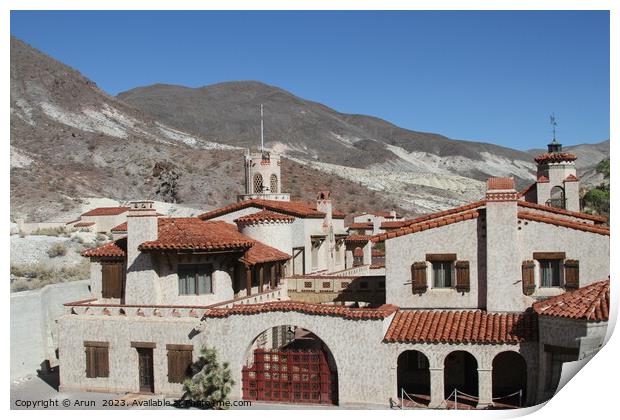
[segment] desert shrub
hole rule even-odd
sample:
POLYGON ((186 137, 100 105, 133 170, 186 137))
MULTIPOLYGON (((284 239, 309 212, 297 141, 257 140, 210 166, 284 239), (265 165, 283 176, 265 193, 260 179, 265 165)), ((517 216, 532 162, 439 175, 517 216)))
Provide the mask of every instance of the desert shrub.
POLYGON ((184 393, 180 401, 190 401, 204 408, 219 408, 223 409, 227 408, 225 403, 234 383, 229 367, 229 364, 225 362, 220 365, 217 359, 217 354, 216 350, 202 347, 197 361, 191 365, 192 377, 184 381, 183 388, 184 393))
POLYGON ((62 226, 58 227, 56 227, 40 228, 32 232, 31 235, 54 236, 68 236, 70 232, 68 231, 66 227, 62 226))
POLYGON ((66 255, 67 251, 67 247, 62 243, 55 243, 48 249, 47 253, 50 258, 53 258, 66 255))
POLYGON ((27 290, 37 289, 49 284, 68 282, 88 279, 90 275, 90 262, 84 259, 80 264, 67 266, 58 269, 42 263, 30 264, 14 264, 10 266, 11 278, 11 292, 27 290))

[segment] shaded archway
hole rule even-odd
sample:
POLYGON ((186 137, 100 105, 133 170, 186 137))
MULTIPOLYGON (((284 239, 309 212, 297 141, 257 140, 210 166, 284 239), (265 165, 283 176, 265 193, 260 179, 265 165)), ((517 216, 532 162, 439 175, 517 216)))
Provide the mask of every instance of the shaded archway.
POLYGON ((247 400, 277 402, 283 403, 337 405, 338 401, 338 380, 336 363, 332 353, 325 343, 311 331, 292 325, 282 325, 267 329, 257 336, 249 346, 242 371, 242 388, 243 398, 247 400))
POLYGON ((464 351, 455 351, 447 355, 444 361, 444 395, 446 399, 452 395, 451 400, 455 399, 453 393, 457 389, 458 402, 474 406, 477 405, 478 392, 478 366, 476 358, 468 352, 464 351))
POLYGON ((551 206, 556 208, 565 209, 565 192, 563 187, 559 186, 554 186, 551 190, 550 194, 550 198, 547 204, 551 206))
POLYGON ((492 369, 492 392, 495 405, 500 406, 523 406, 525 401, 527 382, 527 364, 523 357, 518 353, 513 351, 507 351, 498 354, 493 360, 492 369))
POLYGON ((399 397, 405 393, 417 403, 428 405, 430 401, 430 374, 428 358, 422 353, 416 350, 407 350, 400 354, 397 361, 397 392, 399 397))

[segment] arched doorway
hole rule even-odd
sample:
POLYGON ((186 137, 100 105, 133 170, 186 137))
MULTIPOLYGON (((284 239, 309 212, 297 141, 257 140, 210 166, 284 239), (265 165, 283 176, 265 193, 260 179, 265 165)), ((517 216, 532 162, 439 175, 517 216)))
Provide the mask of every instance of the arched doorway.
POLYGON ((564 189, 560 186, 554 186, 551 190, 550 194, 550 198, 547 204, 551 206, 556 208, 565 209, 565 193, 564 189))
POLYGON ((255 338, 247 351, 245 363, 242 369, 242 396, 247 400, 302 404, 336 405, 338 401, 338 380, 335 360, 330 350, 324 342, 311 331, 292 325, 281 325, 264 331, 255 338))
POLYGON ((397 361, 397 388, 398 396, 401 397, 401 392, 405 393, 417 403, 427 405, 430 401, 430 374, 428 358, 424 354, 419 351, 413 350, 407 350, 400 354, 397 361))
POLYGON ((450 400, 454 401, 453 391, 457 390, 457 402, 473 406, 477 405, 478 393, 478 366, 475 357, 466 351, 455 351, 446 356, 444 363, 444 395, 446 399, 452 395, 450 400))
POLYGON ((507 351, 498 354, 493 360, 492 369, 492 391, 495 405, 500 406, 504 405, 511 406, 523 406, 525 402, 527 381, 527 365, 525 360, 519 353, 512 351, 507 351))

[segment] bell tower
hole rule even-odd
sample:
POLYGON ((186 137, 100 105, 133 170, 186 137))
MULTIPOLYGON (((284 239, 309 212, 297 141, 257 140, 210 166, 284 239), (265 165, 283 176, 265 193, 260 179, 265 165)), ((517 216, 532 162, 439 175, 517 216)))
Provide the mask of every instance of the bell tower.
POLYGON ((259 151, 254 151, 247 149, 244 155, 245 187, 245 193, 238 196, 238 201, 243 201, 251 199, 262 199, 269 200, 290 201, 290 194, 281 192, 282 185, 281 172, 281 156, 277 153, 267 151, 264 147, 263 120, 263 108, 261 103, 261 147, 259 151))
POLYGON ((575 161, 578 156, 562 151, 562 144, 556 140, 555 133, 557 124, 553 114, 550 118, 553 129, 553 139, 547 146, 547 153, 543 153, 534 159, 537 164, 537 181, 536 185, 537 195, 537 203, 567 210, 574 211, 580 211, 579 187, 579 179, 577 179, 575 161))

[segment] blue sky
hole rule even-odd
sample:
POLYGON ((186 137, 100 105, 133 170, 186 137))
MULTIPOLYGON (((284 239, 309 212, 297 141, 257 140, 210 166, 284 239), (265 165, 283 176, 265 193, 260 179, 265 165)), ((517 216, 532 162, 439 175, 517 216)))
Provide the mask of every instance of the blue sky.
POLYGON ((548 115, 554 111, 558 121, 558 139, 566 145, 602 141, 609 137, 609 12, 420 12, 267 12, 151 11, 11 12, 11 34, 82 72, 110 94, 153 83, 166 83, 197 87, 230 80, 257 80, 283 88, 303 98, 320 102, 341 112, 374 115, 406 128, 439 133, 457 139, 485 141, 519 149, 543 147, 552 137, 548 115))

